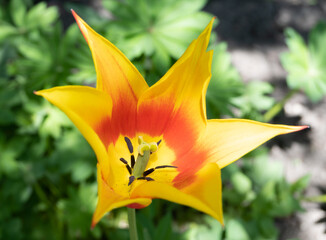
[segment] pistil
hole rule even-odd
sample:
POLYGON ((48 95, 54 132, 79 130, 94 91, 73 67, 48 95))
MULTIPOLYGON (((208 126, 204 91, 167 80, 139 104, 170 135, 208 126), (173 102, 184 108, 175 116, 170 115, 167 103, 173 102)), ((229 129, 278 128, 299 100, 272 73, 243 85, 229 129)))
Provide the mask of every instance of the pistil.
POLYGON ((150 143, 146 143, 143 139, 142 137, 138 137, 139 146, 138 147, 138 154, 137 158, 132 174, 136 179, 142 177, 144 172, 146 169, 150 156, 150 154, 156 151, 157 151, 158 147, 157 148, 157 143, 154 142, 150 143))

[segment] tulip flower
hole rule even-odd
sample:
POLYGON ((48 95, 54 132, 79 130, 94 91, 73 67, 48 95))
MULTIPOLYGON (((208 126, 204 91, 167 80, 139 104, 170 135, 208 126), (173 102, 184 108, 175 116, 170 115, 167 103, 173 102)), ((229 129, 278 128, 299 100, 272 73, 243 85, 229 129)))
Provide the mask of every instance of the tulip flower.
POLYGON ((255 148, 277 135, 290 133, 306 128, 306 126, 296 126, 276 125, 241 119, 221 119, 207 120, 205 97, 207 87, 211 77, 211 64, 213 52, 207 50, 214 18, 194 42, 193 41, 181 57, 157 83, 150 87, 132 63, 113 44, 97 33, 89 26, 73 11, 76 21, 90 48, 97 74, 97 88, 86 86, 63 86, 35 92, 35 94, 42 96, 60 109, 70 118, 96 152, 97 160, 98 202, 92 221, 92 227, 108 212, 118 207, 141 208, 148 206, 156 197, 194 208, 210 215, 223 224, 221 180, 220 170, 255 148))

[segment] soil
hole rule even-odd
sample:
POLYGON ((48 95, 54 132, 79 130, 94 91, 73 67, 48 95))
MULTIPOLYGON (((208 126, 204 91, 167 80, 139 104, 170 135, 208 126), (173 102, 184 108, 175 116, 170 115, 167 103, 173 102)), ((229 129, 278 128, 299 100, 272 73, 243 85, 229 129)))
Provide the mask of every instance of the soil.
MULTIPOLYGON (((320 20, 326 20, 326 0, 216 0, 210 0, 204 10, 212 13, 220 20, 216 30, 220 41, 224 41, 228 43, 233 63, 246 83, 253 80, 267 81, 274 85, 275 89, 274 97, 279 100, 283 98, 288 91, 286 84, 286 73, 279 61, 279 54, 287 50, 283 33, 286 27, 292 27, 306 38, 311 28, 320 20)), ((297 125, 308 125, 312 128, 300 134, 288 135, 275 139, 282 144, 270 143, 272 147, 270 155, 272 161, 281 161, 285 167, 284 172, 287 179, 292 182, 307 174, 311 176, 310 184, 305 194, 308 197, 326 193, 326 111, 326 98, 317 103, 311 103, 302 92, 293 97, 286 103, 283 114, 273 120, 278 123, 285 123, 297 125)), ((277 222, 281 232, 279 240, 298 238, 302 240, 325 240, 326 220, 326 207, 315 203, 303 202, 304 211, 277 222)))

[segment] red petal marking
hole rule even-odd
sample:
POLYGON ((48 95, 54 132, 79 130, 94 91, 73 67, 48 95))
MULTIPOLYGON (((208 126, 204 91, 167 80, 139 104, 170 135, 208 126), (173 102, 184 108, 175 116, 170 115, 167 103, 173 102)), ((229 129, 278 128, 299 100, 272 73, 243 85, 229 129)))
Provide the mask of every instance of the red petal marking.
POLYGON ((118 98, 118 101, 114 102, 113 105, 112 114, 111 118, 108 117, 100 120, 98 124, 95 128, 97 133, 106 147, 111 143, 115 143, 120 135, 127 136, 131 138, 135 137, 136 131, 136 102, 132 99, 127 97, 125 98, 118 98))
POLYGON ((185 104, 176 111, 174 111, 174 102, 167 98, 166 101, 162 101, 146 103, 142 103, 138 108, 137 123, 137 128, 138 132, 146 133, 152 136, 159 136, 163 134, 164 140, 169 147, 174 150, 177 159, 171 164, 178 167, 179 174, 174 180, 175 186, 181 188, 191 183, 195 178, 195 173, 202 167, 202 163, 206 160, 207 153, 203 151, 194 152, 193 148, 196 144, 196 141, 199 135, 198 126, 194 125, 194 121, 190 112, 187 112, 187 104, 185 104))
POLYGON ((133 203, 126 206, 129 208, 137 209, 141 209, 145 207, 146 207, 146 205, 142 205, 138 203, 133 203))
POLYGON ((181 171, 180 172, 175 178, 173 181, 175 187, 180 189, 181 188, 185 187, 193 182, 196 178, 195 174, 196 174, 198 170, 200 170, 203 165, 204 162, 207 158, 207 152, 202 149, 203 150, 197 150, 196 148, 192 148, 192 149, 178 158, 177 157, 176 161, 172 164, 178 166, 178 171, 181 171))
POLYGON ((137 128, 138 132, 148 133, 150 136, 161 136, 169 123, 174 107, 173 102, 167 100, 165 101, 157 101, 153 100, 155 101, 144 102, 140 105, 138 109, 137 120, 137 128))
POLYGON ((186 111, 186 107, 181 106, 178 110, 174 110, 174 103, 172 99, 167 99, 164 101, 160 101, 147 103, 143 103, 139 106, 138 110, 137 119, 137 131, 145 133, 151 136, 159 136, 163 135, 163 137, 168 146, 173 149, 178 156, 182 155, 195 145, 196 140, 199 134, 197 129, 196 129, 192 119, 191 114, 186 111))

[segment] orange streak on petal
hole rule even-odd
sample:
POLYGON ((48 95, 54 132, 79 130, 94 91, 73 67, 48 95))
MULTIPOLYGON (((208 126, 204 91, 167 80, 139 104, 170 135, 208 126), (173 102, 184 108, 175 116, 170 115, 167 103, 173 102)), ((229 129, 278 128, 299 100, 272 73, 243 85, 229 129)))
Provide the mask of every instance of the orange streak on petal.
POLYGON ((104 143, 106 147, 111 143, 115 143, 120 135, 127 136, 131 138, 135 137, 136 131, 136 103, 133 101, 128 101, 131 99, 125 98, 121 98, 119 102, 113 105, 112 114, 111 118, 104 118, 100 120, 97 124, 96 129, 97 134, 99 135, 101 139, 104 143))
POLYGON ((196 122, 188 103, 186 102, 177 109, 175 109, 173 98, 154 99, 151 101, 144 101, 138 106, 137 127, 138 132, 143 132, 151 136, 162 136, 167 146, 174 151, 175 157, 176 158, 164 164, 171 164, 178 167, 179 174, 174 181, 175 186, 180 187, 180 188, 190 184, 195 178, 195 174, 201 167, 207 156, 205 152, 194 150, 192 150, 196 144, 197 139, 200 135, 202 129, 202 125, 196 122))
POLYGON ((173 181, 174 186, 180 189, 185 187, 189 185, 195 181, 196 179, 196 174, 203 166, 203 164, 207 158, 207 152, 202 151, 198 150, 194 147, 193 149, 176 159, 176 161, 172 164, 178 166, 178 171, 180 172, 173 181))
POLYGON ((162 135, 168 124, 171 120, 172 115, 174 106, 172 101, 169 99, 163 99, 165 100, 158 101, 152 100, 154 101, 148 101, 144 102, 138 107, 137 118, 137 128, 138 132, 143 132, 149 135, 154 136, 158 136, 162 135))

